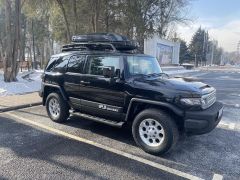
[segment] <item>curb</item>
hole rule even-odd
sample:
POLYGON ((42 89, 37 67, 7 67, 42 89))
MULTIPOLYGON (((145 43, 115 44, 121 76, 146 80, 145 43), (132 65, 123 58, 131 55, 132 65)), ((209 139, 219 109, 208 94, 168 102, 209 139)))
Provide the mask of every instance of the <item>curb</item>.
POLYGON ((38 102, 34 103, 28 104, 19 105, 17 106, 4 108, 0 109, 0 113, 7 112, 7 111, 11 111, 21 109, 30 107, 42 105, 42 102, 38 102))

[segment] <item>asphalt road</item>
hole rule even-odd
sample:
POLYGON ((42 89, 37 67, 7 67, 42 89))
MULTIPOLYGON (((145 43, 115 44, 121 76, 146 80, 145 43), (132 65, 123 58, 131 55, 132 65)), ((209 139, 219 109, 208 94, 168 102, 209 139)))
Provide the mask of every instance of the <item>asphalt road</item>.
POLYGON ((219 179, 222 175, 224 179, 240 179, 240 173, 240 73, 236 72, 222 72, 202 71, 189 74, 186 76, 192 76, 217 88, 217 92, 218 100, 222 101, 225 106, 223 119, 218 127, 210 133, 205 135, 182 138, 175 149, 162 157, 153 156, 146 153, 136 146, 129 130, 125 129, 119 129, 78 118, 72 117, 64 124, 58 124, 54 123, 48 118, 44 107, 39 106, 0 114, 0 179, 183 179, 187 178, 191 179, 197 177, 204 179, 219 179))

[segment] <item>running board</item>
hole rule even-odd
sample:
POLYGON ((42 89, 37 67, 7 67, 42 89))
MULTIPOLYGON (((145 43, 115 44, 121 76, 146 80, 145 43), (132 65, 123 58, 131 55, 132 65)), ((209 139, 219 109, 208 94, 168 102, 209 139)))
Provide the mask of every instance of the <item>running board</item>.
POLYGON ((106 119, 90 115, 81 113, 79 112, 75 112, 71 110, 70 109, 70 114, 76 116, 84 118, 88 120, 89 120, 105 124, 115 127, 121 128, 123 126, 124 122, 119 122, 113 121, 106 119))

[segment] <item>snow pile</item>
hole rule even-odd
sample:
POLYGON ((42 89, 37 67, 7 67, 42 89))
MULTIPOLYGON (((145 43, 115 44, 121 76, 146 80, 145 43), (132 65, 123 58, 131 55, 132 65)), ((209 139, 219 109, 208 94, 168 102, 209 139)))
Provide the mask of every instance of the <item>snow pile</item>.
POLYGON ((195 69, 189 70, 186 69, 182 66, 165 66, 161 67, 162 71, 167 74, 171 75, 175 75, 188 73, 197 72, 199 71, 199 69, 195 69))
POLYGON ((0 97, 11 95, 19 94, 23 94, 33 92, 39 91, 41 87, 41 76, 43 72, 42 70, 33 70, 35 71, 19 73, 19 74, 17 77, 18 81, 9 83, 4 82, 3 74, 4 73, 0 72, 0 97))
POLYGON ((194 72, 198 72, 200 70, 189 70, 183 69, 185 70, 176 70, 172 71, 174 70, 168 71, 164 71, 166 74, 173 75, 181 74, 194 72))

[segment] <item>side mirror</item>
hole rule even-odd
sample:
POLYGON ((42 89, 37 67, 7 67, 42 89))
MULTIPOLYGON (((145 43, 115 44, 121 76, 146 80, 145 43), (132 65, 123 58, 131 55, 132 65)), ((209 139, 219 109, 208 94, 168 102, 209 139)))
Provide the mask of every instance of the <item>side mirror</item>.
POLYGON ((107 78, 113 78, 114 77, 115 69, 113 66, 108 66, 110 67, 103 67, 103 76, 107 78))

